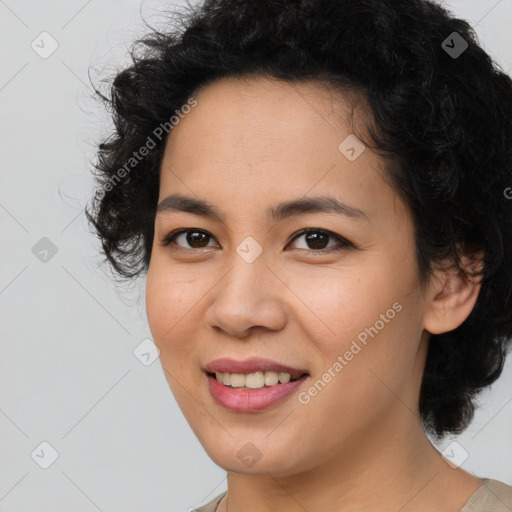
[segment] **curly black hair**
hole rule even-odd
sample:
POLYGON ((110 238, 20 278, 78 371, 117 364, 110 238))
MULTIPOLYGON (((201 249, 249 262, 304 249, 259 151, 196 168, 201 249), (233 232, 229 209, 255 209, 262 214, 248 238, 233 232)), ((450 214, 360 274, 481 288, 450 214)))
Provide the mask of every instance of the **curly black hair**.
POLYGON ((181 13, 174 9, 166 31, 154 29, 134 43, 130 52, 133 64, 117 74, 110 85, 110 99, 94 88, 112 113, 115 129, 100 145, 93 171, 98 188, 85 213, 117 278, 130 279, 146 272, 150 261, 162 159, 167 135, 194 93, 222 77, 268 77, 290 82, 311 81, 346 94, 354 92, 368 104, 371 119, 365 133, 357 136, 386 159, 386 178, 409 208, 414 222, 416 253, 422 286, 446 257, 468 276, 469 270, 460 263, 464 255, 484 266, 470 275, 481 278, 481 291, 472 313, 456 330, 431 336, 419 399, 419 411, 424 429, 439 439, 450 433, 461 433, 473 418, 478 393, 501 375, 512 335, 512 200, 512 119, 512 80, 481 47, 473 27, 441 6, 426 0, 207 0, 181 13))

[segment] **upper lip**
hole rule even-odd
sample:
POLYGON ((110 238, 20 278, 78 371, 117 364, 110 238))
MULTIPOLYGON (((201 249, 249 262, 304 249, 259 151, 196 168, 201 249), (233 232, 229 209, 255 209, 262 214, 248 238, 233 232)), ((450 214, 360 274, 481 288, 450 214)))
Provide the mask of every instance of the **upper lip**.
POLYGON ((253 357, 243 361, 239 361, 228 358, 224 358, 216 359, 207 364, 204 368, 205 372, 213 373, 217 372, 246 374, 250 373, 270 371, 289 373, 293 379, 308 373, 306 370, 294 368, 269 359, 253 357))

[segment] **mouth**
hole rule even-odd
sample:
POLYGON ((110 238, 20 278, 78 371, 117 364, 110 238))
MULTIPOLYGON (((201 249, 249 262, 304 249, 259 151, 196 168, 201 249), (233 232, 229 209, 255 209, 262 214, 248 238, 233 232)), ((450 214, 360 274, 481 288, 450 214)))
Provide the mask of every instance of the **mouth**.
POLYGON ((231 412, 244 413, 254 413, 262 411, 278 404, 283 404, 286 397, 290 397, 296 391, 310 378, 310 374, 307 370, 295 368, 272 360, 254 357, 243 361, 239 361, 228 358, 223 358, 212 361, 203 368, 210 393, 215 402, 231 412))
POLYGON ((310 373, 306 370, 299 369, 266 359, 254 358, 244 361, 237 361, 227 358, 223 358, 211 362, 203 369, 210 393, 216 403, 231 412, 242 413, 257 413, 280 404, 284 404, 286 400, 299 390, 310 378, 310 373))

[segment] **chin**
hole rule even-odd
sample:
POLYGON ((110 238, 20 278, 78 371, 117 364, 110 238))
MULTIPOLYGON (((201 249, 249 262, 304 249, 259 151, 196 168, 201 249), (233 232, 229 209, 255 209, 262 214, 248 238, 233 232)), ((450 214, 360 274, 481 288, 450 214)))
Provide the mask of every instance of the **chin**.
POLYGON ((270 474, 275 477, 286 477, 295 474, 299 471, 299 467, 298 462, 290 456, 290 450, 284 447, 279 442, 275 447, 269 439, 264 447, 262 446, 263 442, 253 441, 243 441, 227 436, 230 441, 225 444, 217 438, 211 440, 211 442, 202 444, 208 455, 216 465, 227 471, 240 474, 268 476, 270 474))

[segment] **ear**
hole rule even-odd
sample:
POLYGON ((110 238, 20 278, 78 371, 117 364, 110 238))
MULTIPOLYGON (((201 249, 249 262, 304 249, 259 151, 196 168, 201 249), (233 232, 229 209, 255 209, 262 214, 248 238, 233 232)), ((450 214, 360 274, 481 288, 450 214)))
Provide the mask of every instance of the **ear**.
MULTIPOLYGON (((448 271, 436 270, 432 276, 427 297, 427 310, 424 317, 424 327, 430 334, 439 334, 453 330, 462 324, 470 314, 476 303, 481 287, 481 283, 464 274, 455 264, 448 271)), ((483 267, 483 254, 479 253, 476 260, 470 260, 465 256, 461 258, 461 266, 473 272, 483 267)))

